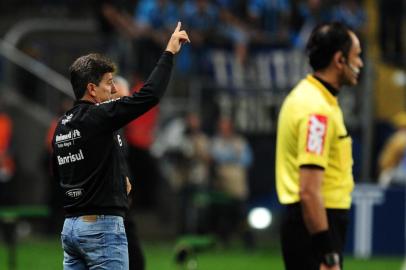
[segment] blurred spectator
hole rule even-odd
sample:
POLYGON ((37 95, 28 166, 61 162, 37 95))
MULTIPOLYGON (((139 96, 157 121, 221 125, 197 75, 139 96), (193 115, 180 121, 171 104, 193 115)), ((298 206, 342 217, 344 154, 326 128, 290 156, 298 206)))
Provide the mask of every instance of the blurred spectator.
POLYGON ((5 183, 11 180, 15 172, 15 166, 14 161, 11 154, 11 150, 12 130, 13 126, 11 118, 8 115, 3 109, 0 103, 0 182, 5 183))
POLYGON ((115 75, 114 80, 115 85, 117 89, 117 92, 113 95, 112 99, 125 97, 127 96, 130 96, 130 87, 129 83, 124 77, 117 75, 115 75))
POLYGON ((312 30, 317 25, 323 22, 331 20, 331 5, 330 1, 312 0, 298 0, 293 3, 292 9, 292 21, 291 25, 292 31, 292 43, 294 47, 300 48, 304 48, 312 30))
POLYGON ((345 0, 343 1, 339 1, 338 5, 333 9, 332 20, 342 22, 348 26, 358 34, 356 35, 361 35, 361 36, 365 35, 365 30, 366 14, 361 4, 361 0, 345 0))
MULTIPOLYGON (((134 207, 142 209, 151 208, 155 207, 157 202, 157 192, 158 186, 161 176, 155 157, 151 155, 150 149, 155 139, 155 131, 157 123, 159 111, 159 106, 157 105, 150 110, 127 125, 124 130, 125 137, 128 144, 128 158, 131 175, 134 177, 133 184, 134 182, 132 195, 134 207)), ((138 92, 141 88, 144 82, 138 81, 133 88, 134 92, 138 92)))
MULTIPOLYGON (((133 211, 134 211, 134 189, 131 190, 130 197, 130 209, 124 221, 125 229, 127 237, 128 244, 129 266, 129 270, 145 270, 145 258, 141 247, 140 242, 137 231, 137 227, 133 211)), ((113 98, 119 98, 123 97, 130 96, 130 89, 128 81, 124 78, 120 76, 115 76, 114 80, 115 82, 116 92, 113 96, 113 98)), ((131 181, 132 186, 134 187, 134 182, 139 181, 144 179, 133 179, 132 175, 129 170, 127 166, 125 166, 126 174, 131 181)), ((125 139, 122 140, 124 150, 123 157, 126 159, 128 159, 128 144, 125 139)), ((121 163, 127 165, 127 161, 127 160, 122 160, 121 163)), ((122 134, 122 130, 119 131, 121 137, 124 138, 122 134)))
POLYGON ((132 58, 130 54, 132 51, 131 42, 135 31, 131 14, 135 4, 135 0, 93 0, 93 4, 96 15, 96 19, 102 40, 102 52, 106 54, 118 64, 122 73, 129 76, 128 72, 132 69, 132 63, 128 61, 132 58))
POLYGON ((246 212, 246 201, 249 195, 248 184, 248 169, 253 160, 251 148, 245 139, 234 131, 231 119, 227 117, 223 117, 219 120, 218 127, 218 134, 212 140, 211 152, 215 168, 215 181, 214 185, 216 189, 226 195, 229 199, 229 203, 223 206, 216 207, 216 225, 219 235, 226 244, 231 234, 235 231, 239 229, 243 226, 244 240, 248 241, 246 224, 244 224, 246 212))
POLYGON ((389 186, 387 185, 393 184, 406 185, 406 112, 401 112, 396 115, 393 119, 394 126, 398 129, 394 133, 388 140, 383 148, 379 157, 379 183, 384 186, 389 186))
POLYGON ((240 63, 244 63, 247 59, 248 53, 248 45, 250 38, 251 27, 248 23, 247 4, 245 0, 217 0, 217 4, 219 5, 220 9, 220 17, 221 21, 220 28, 223 35, 232 42, 236 58, 240 63))
POLYGON ((194 46, 202 46, 205 44, 212 42, 211 38, 215 38, 216 33, 219 21, 219 9, 208 0, 186 0, 182 6, 182 21, 186 27, 190 28, 189 33, 194 46))
MULTIPOLYGON (((164 42, 164 37, 154 36, 156 34, 160 31, 164 31, 166 33, 172 29, 172 25, 175 25, 178 20, 178 9, 174 2, 170 0, 141 0, 138 5, 135 15, 135 20, 137 24, 141 29, 145 31, 144 34, 149 35, 152 37, 156 37, 159 42, 164 42), (153 33, 148 33, 148 31, 157 31, 153 33)), ((166 44, 162 43, 164 45, 166 44)))
POLYGON ((180 189, 180 210, 181 216, 180 229, 180 233, 199 233, 207 231, 207 216, 204 215, 204 211, 196 202, 196 197, 199 193, 208 191, 210 164, 209 139, 201 129, 200 117, 196 113, 192 112, 187 114, 185 121, 185 128, 181 140, 179 151, 180 156, 176 165, 177 167, 178 178, 180 189))
POLYGON ((254 37, 255 42, 269 45, 288 44, 289 40, 289 24, 291 8, 290 4, 290 0, 248 0, 248 15, 250 20, 256 28, 256 34, 254 37))
POLYGON ((136 56, 138 61, 136 70, 143 80, 152 70, 155 65, 155 59, 157 59, 166 45, 167 40, 176 24, 179 19, 179 12, 178 8, 172 0, 140 0, 135 10, 134 19, 135 35, 136 39, 134 44, 136 56))
POLYGON ((161 157, 161 166, 167 178, 168 182, 178 199, 177 207, 174 209, 180 216, 177 223, 180 234, 191 233, 206 233, 210 228, 210 219, 208 218, 210 202, 205 200, 202 204, 197 198, 201 195, 206 198, 209 196, 210 158, 210 144, 208 136, 201 130, 201 120, 199 115, 195 112, 190 112, 185 115, 175 117, 171 119, 163 127, 154 145, 153 149, 154 155, 161 157))
POLYGON ((12 135, 13 123, 10 117, 6 112, 0 99, 0 204, 8 204, 14 201, 12 192, 10 191, 12 179, 15 174, 15 164, 13 156, 11 147, 12 143, 12 135))
POLYGON ((179 62, 183 71, 191 71, 196 73, 199 72, 204 71, 207 64, 207 49, 209 46, 222 44, 225 40, 221 36, 218 30, 219 20, 219 11, 216 5, 214 5, 208 0, 186 0, 183 4, 181 10, 181 19, 184 26, 188 28, 189 36, 192 41, 191 45, 184 48, 182 53, 178 58, 178 64, 179 62))
POLYGON ((403 49, 403 39, 404 35, 403 28, 405 12, 405 1, 401 0, 379 0, 379 16, 380 14, 379 23, 379 37, 382 53, 384 60, 394 63, 401 64, 404 57, 403 49))
POLYGON ((205 186, 208 184, 209 172, 209 168, 208 168, 210 159, 209 146, 209 139, 205 133, 201 129, 201 123, 200 116, 194 112, 190 112, 186 117, 186 126, 184 139, 182 142, 182 151, 188 161, 189 165, 187 169, 186 175, 185 179, 189 184, 199 186, 205 186))

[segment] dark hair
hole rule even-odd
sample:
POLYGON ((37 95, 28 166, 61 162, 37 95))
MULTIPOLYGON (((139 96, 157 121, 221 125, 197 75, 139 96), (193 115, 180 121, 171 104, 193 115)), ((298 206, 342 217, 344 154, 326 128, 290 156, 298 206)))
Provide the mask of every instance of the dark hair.
POLYGON ((345 25, 336 21, 331 23, 325 23, 317 26, 312 32, 308 41, 306 48, 306 52, 309 58, 309 63, 314 71, 320 70, 326 68, 330 63, 334 55, 337 51, 341 51, 343 53, 344 57, 348 57, 348 54, 352 45, 352 40, 350 34, 351 29, 345 25))
POLYGON ((105 73, 114 72, 116 71, 116 67, 113 62, 109 59, 99 54, 93 53, 78 58, 74 62, 69 69, 71 80, 72 87, 75 95, 76 99, 80 99, 84 96, 88 83, 93 83, 98 85, 102 79, 102 78, 105 73))

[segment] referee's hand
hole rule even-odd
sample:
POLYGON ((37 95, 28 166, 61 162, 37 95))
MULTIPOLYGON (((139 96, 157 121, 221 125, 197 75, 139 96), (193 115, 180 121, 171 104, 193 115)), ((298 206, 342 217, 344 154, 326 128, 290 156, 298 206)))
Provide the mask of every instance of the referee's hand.
POLYGON ((180 30, 181 28, 181 22, 178 22, 178 23, 167 45, 166 50, 167 51, 172 52, 170 53, 175 54, 179 52, 182 44, 188 42, 190 43, 190 39, 189 39, 188 35, 185 30, 180 30))

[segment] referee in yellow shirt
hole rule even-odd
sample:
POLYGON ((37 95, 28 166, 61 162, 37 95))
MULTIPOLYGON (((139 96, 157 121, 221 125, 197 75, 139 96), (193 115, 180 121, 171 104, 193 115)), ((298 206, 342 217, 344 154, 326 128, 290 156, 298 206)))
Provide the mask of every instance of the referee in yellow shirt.
POLYGON ((341 270, 343 261, 342 254, 344 246, 353 186, 351 140, 344 124, 342 112, 337 101, 337 94, 344 85, 353 86, 358 83, 358 77, 362 66, 360 42, 355 33, 341 23, 329 23, 318 26, 314 29, 309 39, 306 50, 314 73, 308 76, 298 83, 285 100, 280 111, 278 123, 276 163, 276 182, 279 201, 285 206, 281 232, 281 240, 284 263, 287 270, 341 270))

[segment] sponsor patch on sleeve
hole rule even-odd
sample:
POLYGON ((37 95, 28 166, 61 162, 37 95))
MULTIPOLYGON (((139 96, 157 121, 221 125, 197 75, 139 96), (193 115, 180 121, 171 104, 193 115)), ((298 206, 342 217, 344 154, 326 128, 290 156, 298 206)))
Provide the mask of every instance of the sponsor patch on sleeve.
POLYGON ((318 155, 322 155, 324 149, 326 133, 327 133, 327 126, 328 120, 327 116, 316 114, 311 114, 308 123, 307 137, 306 142, 306 152, 313 153, 318 155))

